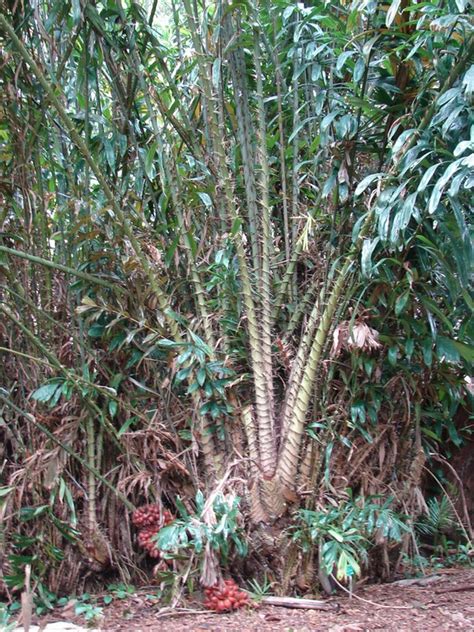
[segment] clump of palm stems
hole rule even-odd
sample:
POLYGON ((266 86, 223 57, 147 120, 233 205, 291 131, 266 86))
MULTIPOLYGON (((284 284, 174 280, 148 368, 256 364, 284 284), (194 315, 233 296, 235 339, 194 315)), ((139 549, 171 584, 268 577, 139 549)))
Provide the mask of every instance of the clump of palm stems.
MULTIPOLYGON (((180 496, 182 524, 203 520, 196 494, 240 499, 232 523, 239 533, 251 529, 250 552, 261 575, 291 591, 302 572, 314 583, 319 560, 304 555, 288 534, 297 516, 323 520, 325 502, 342 503, 349 487, 357 497, 391 498, 394 509, 413 518, 423 510, 422 485, 430 454, 462 441, 454 422, 455 409, 467 398, 462 381, 472 365, 470 200, 473 160, 472 118, 474 41, 466 3, 450 1, 408 6, 405 2, 292 3, 173 0, 169 9, 155 0, 150 7, 133 2, 3 2, 1 8, 0 200, 0 347, 2 352, 0 402, 2 590, 9 595, 23 586, 25 563, 31 566, 34 585, 68 592, 104 573, 120 573, 122 580, 145 578, 153 570, 139 552, 129 516, 136 506, 155 502, 177 515, 176 497, 180 496)), ((201 573, 218 573, 219 559, 199 556, 201 573)), ((227 550, 224 561, 245 576, 245 564, 227 550)), ((183 526, 179 538, 189 537, 189 526, 183 526)))

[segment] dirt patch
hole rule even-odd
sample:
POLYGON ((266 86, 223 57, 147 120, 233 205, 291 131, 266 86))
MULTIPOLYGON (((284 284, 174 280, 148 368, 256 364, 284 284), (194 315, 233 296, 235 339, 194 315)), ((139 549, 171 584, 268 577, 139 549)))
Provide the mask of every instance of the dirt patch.
POLYGON ((357 595, 351 599, 343 594, 328 599, 338 611, 297 610, 278 607, 263 606, 231 614, 189 613, 160 614, 160 605, 151 605, 144 594, 139 593, 133 598, 124 602, 115 602, 104 610, 105 618, 100 628, 103 632, 176 632, 180 631, 197 632, 245 632, 249 631, 268 632, 359 632, 372 630, 397 631, 447 632, 453 630, 474 630, 474 569, 466 570, 450 569, 436 572, 439 577, 425 585, 412 584, 407 586, 396 583, 363 587, 357 590, 357 595))
MULTIPOLYGON (((189 610, 164 613, 161 604, 150 598, 151 589, 137 591, 132 597, 123 600, 115 599, 109 606, 104 606, 102 621, 94 621, 94 629, 103 632, 317 632, 363 632, 375 630, 391 632, 442 632, 474 630, 474 569, 443 569, 430 576, 426 584, 410 583, 406 586, 399 582, 359 587, 351 600, 346 594, 339 594, 325 601, 332 606, 332 611, 299 610, 263 605, 230 614, 218 614, 204 611, 201 602, 189 603, 189 610)), ((84 620, 74 615, 74 606, 71 604, 33 623, 40 624, 41 630, 47 623, 66 621, 85 626, 84 620)), ((98 603, 103 600, 97 596, 98 603)))

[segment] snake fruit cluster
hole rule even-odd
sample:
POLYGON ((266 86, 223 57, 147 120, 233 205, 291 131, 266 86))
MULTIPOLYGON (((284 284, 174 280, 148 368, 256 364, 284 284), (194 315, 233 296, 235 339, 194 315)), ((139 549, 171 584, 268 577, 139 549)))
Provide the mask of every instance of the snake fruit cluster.
POLYGON ((168 510, 162 510, 158 504, 149 504, 141 507, 134 511, 132 518, 133 524, 139 529, 138 538, 139 545, 147 551, 149 556, 156 559, 160 557, 161 554, 153 538, 155 537, 161 528, 173 521, 174 517, 168 510))
POLYGON ((249 604, 249 599, 247 594, 239 589, 238 586, 232 578, 224 581, 223 585, 216 585, 205 589, 206 598, 204 604, 206 608, 220 612, 236 610, 249 604))

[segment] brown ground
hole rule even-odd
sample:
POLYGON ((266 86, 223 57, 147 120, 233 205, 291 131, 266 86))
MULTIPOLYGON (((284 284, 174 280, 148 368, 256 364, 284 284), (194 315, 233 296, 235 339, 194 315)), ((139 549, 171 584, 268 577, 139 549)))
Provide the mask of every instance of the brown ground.
POLYGON ((362 587, 357 590, 357 596, 371 603, 340 594, 327 600, 338 610, 333 612, 289 609, 278 607, 261 606, 254 609, 230 614, 210 614, 206 612, 191 614, 187 612, 164 615, 159 612, 160 606, 151 604, 144 594, 139 593, 127 601, 115 601, 104 610, 105 617, 100 628, 103 632, 176 632, 180 631, 197 632, 355 632, 378 630, 398 632, 427 631, 441 632, 474 630, 474 570, 446 569, 435 573, 440 577, 424 585, 415 584, 404 586, 397 583, 362 587))

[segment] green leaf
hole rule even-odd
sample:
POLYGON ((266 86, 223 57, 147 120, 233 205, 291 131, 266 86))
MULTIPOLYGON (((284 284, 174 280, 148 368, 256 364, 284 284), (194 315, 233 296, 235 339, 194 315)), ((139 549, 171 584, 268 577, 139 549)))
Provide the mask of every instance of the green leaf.
POLYGON ((241 218, 237 217, 233 222, 231 230, 231 236, 233 237, 239 232, 243 222, 241 218))
POLYGON ((340 112, 341 111, 337 109, 332 112, 326 115, 322 120, 320 126, 321 131, 325 131, 332 123, 337 116, 338 116, 340 112))
POLYGON ((118 409, 118 405, 117 401, 113 400, 109 400, 108 406, 108 410, 111 417, 112 418, 114 418, 117 413, 118 409))
POLYGON ((179 523, 175 523, 164 527, 159 530, 157 535, 156 542, 158 548, 163 551, 172 551, 178 547, 180 538, 180 533, 183 529, 179 523))
POLYGON ((192 382, 188 387, 186 391, 187 394, 191 394, 197 391, 198 390, 200 385, 199 384, 196 380, 195 382, 192 382))
POLYGON ((421 296, 420 299, 428 314, 431 312, 435 314, 439 319, 446 327, 448 329, 452 332, 453 330, 453 325, 447 317, 443 312, 436 304, 433 300, 426 296, 421 296))
POLYGON ((402 0, 391 0, 390 6, 387 12, 386 17, 386 21, 385 21, 387 28, 390 28, 393 22, 394 21, 400 7, 401 1, 402 0))
MULTIPOLYGON (((196 346, 198 348, 204 351, 208 356, 212 356, 212 350, 206 342, 200 337, 197 334, 190 330, 189 334, 196 346)), ((198 350, 197 348, 196 351, 198 350)))
POLYGON ((289 137, 287 143, 290 144, 298 135, 301 130, 310 122, 316 118, 312 116, 305 119, 301 122, 298 124, 289 137))
POLYGON ((385 175, 381 172, 376 173, 368 175, 358 184, 354 192, 355 197, 360 196, 370 184, 376 180, 378 180, 385 175))
POLYGON ((72 13, 73 21, 74 25, 76 25, 80 22, 81 18, 81 7, 80 0, 72 0, 71 7, 72 5, 72 13))
POLYGON ((395 312, 396 316, 400 316, 400 315, 404 310, 408 302, 410 292, 411 291, 407 290, 397 297, 395 304, 395 312))
POLYGON ((189 348, 182 353, 177 357, 177 363, 179 364, 183 364, 189 359, 192 354, 192 350, 193 349, 189 348))
POLYGON ((166 251, 165 261, 167 266, 170 266, 174 256, 176 250, 180 240, 179 234, 178 236, 177 234, 171 242, 166 251))
POLYGON ((436 164, 431 166, 426 170, 426 171, 419 183, 418 188, 418 192, 422 192, 426 189, 436 170, 440 165, 441 164, 436 164))
POLYGON ((435 440, 435 441, 439 442, 441 441, 441 437, 433 431, 425 427, 421 427, 421 432, 430 438, 435 440))
POLYGON ((145 172, 149 179, 153 179, 156 174, 154 166, 154 162, 156 153, 158 147, 158 143, 155 141, 149 148, 146 154, 145 161, 144 160, 145 172))
POLYGON ((336 173, 332 173, 326 180, 323 187, 322 193, 322 197, 324 198, 328 197, 335 187, 337 183, 337 175, 336 173))
POLYGON ((181 382, 188 378, 192 370, 192 367, 187 367, 178 371, 175 377, 175 381, 177 382, 181 382))
POLYGON ((125 422, 120 428, 117 433, 118 437, 122 436, 125 432, 127 432, 131 425, 132 425, 137 421, 137 417, 135 416, 131 416, 133 417, 128 418, 125 422))
POLYGON ((366 405, 362 402, 355 402, 351 407, 351 418, 354 423, 357 423, 358 419, 363 425, 366 421, 366 405))
POLYGON ((425 363, 427 367, 431 367, 432 363, 432 349, 433 343, 431 338, 427 338, 422 341, 422 346, 423 358, 425 363))
POLYGON ((199 196, 201 200, 207 208, 211 208, 212 206, 212 200, 208 193, 202 192, 198 192, 198 196, 199 196))
POLYGON ((158 347, 163 348, 167 348, 171 349, 172 348, 176 348, 180 346, 180 344, 175 341, 168 339, 160 339, 156 344, 158 347))
POLYGON ((107 162, 112 170, 115 168, 115 155, 114 148, 112 143, 109 139, 105 139, 103 142, 104 149, 107 162))
POLYGON ((457 87, 453 87, 455 88, 451 88, 443 93, 438 99, 437 103, 438 107, 442 106, 452 101, 460 95, 460 89, 457 87))
POLYGON ((453 155, 456 157, 462 156, 463 153, 467 150, 474 152, 474 141, 470 140, 461 140, 457 145, 454 150, 453 155))
POLYGON ((200 386, 203 386, 206 380, 206 369, 204 368, 200 368, 197 373, 197 380, 200 386))
POLYGON ((436 183, 433 189, 430 199, 428 207, 428 211, 431 215, 437 210, 442 194, 447 183, 457 170, 462 166, 464 158, 460 158, 449 165, 443 174, 436 183))
POLYGON ((34 400, 44 403, 49 402, 54 396, 57 390, 62 388, 64 380, 60 379, 61 380, 55 379, 56 380, 47 383, 43 385, 32 393, 31 396, 34 400))
POLYGON ((463 104, 453 110, 449 115, 444 122, 442 126, 442 131, 443 135, 446 135, 459 117, 461 113, 465 110, 465 105, 463 104))
POLYGON ((120 332, 120 333, 113 337, 109 344, 108 348, 110 352, 114 351, 122 346, 125 342, 126 336, 126 332, 120 332))
POLYGON ((332 536, 336 541, 341 543, 344 542, 344 537, 338 532, 332 529, 328 529, 328 534, 332 536))
POLYGON ((402 132, 395 142, 392 149, 392 153, 395 157, 408 140, 416 133, 416 129, 409 129, 402 132))
POLYGON ((465 92, 465 96, 470 99, 474 94, 474 66, 472 63, 471 65, 463 77, 462 84, 465 92))
POLYGON ((461 357, 468 363, 474 363, 474 347, 466 344, 462 342, 454 340, 451 340, 452 343, 461 357))
POLYGON ((356 53, 353 51, 345 51, 339 55, 336 64, 336 70, 339 72, 343 67, 348 59, 349 59, 356 53))
POLYGON ((364 239, 362 247, 361 258, 361 269, 363 277, 370 277, 373 269, 372 262, 372 256, 373 252, 380 241, 380 237, 376 237, 372 239, 364 239))
POLYGON ((458 350, 453 340, 442 336, 438 336, 436 343, 436 351, 439 359, 451 363, 458 363, 460 359, 460 355, 458 350))
POLYGON ((19 512, 20 520, 24 522, 32 520, 48 512, 49 510, 49 505, 42 505, 37 507, 22 507, 19 512))
POLYGON ((105 329, 105 326, 100 324, 93 324, 88 330, 88 336, 92 338, 98 338, 102 337, 103 334, 105 329))
POLYGON ((188 520, 189 516, 189 515, 186 508, 181 499, 178 495, 175 499, 175 504, 178 511, 180 515, 183 520, 188 520))
POLYGON ((357 61, 355 65, 353 74, 353 78, 356 83, 358 83, 362 80, 365 70, 365 61, 363 57, 360 57, 357 61))
POLYGON ((410 338, 405 341, 405 354, 408 360, 411 360, 414 350, 415 342, 413 338, 410 338))
POLYGON ((400 231, 404 230, 408 225, 414 212, 415 204, 417 197, 417 192, 414 192, 407 197, 405 201, 401 210, 394 219, 394 225, 396 224, 400 231))
POLYGON ((296 6, 294 5, 288 5, 283 12, 282 19, 283 17, 283 22, 286 23, 296 9, 296 6))
POLYGON ((394 346, 393 346, 389 348, 388 353, 388 359, 389 363, 391 366, 395 366, 397 362, 398 356, 398 348, 394 346))

